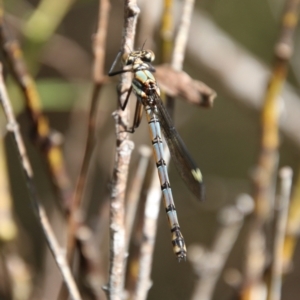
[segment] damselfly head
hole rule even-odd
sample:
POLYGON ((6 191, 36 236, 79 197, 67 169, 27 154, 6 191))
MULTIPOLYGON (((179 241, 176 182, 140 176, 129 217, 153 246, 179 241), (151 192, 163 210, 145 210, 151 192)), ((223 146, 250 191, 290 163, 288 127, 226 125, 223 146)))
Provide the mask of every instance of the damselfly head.
POLYGON ((124 65, 130 65, 134 64, 137 59, 141 60, 141 61, 150 63, 150 62, 154 61, 155 57, 154 52, 150 50, 142 50, 138 51, 133 51, 129 53, 124 53, 122 58, 124 63, 124 65))

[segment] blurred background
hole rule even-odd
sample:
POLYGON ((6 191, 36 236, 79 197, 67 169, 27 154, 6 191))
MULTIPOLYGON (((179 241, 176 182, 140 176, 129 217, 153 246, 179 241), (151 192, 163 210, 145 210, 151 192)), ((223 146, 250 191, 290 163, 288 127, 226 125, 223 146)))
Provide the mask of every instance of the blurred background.
MULTIPOLYGON (((199 204, 184 184, 171 163, 169 168, 171 185, 181 227, 188 249, 198 244, 210 250, 222 225, 217 218, 224 207, 235 204, 240 194, 252 194, 251 174, 258 158, 260 110, 274 57, 274 46, 279 33, 279 23, 284 4, 283 0, 222 1, 216 0, 196 0, 192 18, 183 70, 194 79, 203 81, 218 93, 212 109, 204 109, 188 104, 180 98, 176 99, 174 123, 203 174, 206 187, 206 201, 199 204)), ((87 117, 92 91, 93 50, 92 44, 97 28, 99 0, 62 1, 8 0, 4 3, 6 20, 12 33, 20 42, 29 71, 34 77, 41 96, 43 110, 49 119, 50 126, 64 135, 64 151, 68 172, 74 186, 82 160, 86 136, 87 117), (42 5, 47 6, 51 22, 37 14, 42 5)), ((60 276, 44 242, 44 238, 31 209, 28 194, 16 153, 10 139, 6 138, 5 145, 13 206, 13 212, 18 231, 17 237, 13 247, 26 263, 29 291, 16 299, 56 299, 60 288, 60 276)), ((114 159, 115 140, 114 121, 111 115, 117 106, 117 78, 113 78, 102 88, 97 113, 96 143, 89 169, 83 204, 86 223, 102 246, 97 249, 108 258, 108 211, 105 204, 109 198, 114 159)), ((198 277, 189 261, 178 263, 172 252, 169 229, 164 210, 161 205, 153 262, 152 277, 153 283, 147 299, 181 300, 192 298, 198 277)), ((287 83, 282 94, 285 101, 281 122, 281 139, 279 167, 288 165, 294 170, 294 179, 298 176, 300 137, 299 123, 300 119, 299 85, 300 75, 300 36, 298 27, 295 37, 294 55, 290 63, 287 83)), ((61 243, 65 240, 64 219, 60 211, 40 153, 30 142, 30 130, 22 96, 9 73, 6 78, 8 87, 33 167, 38 190, 61 243)), ((156 55, 155 65, 162 63, 161 46, 161 27, 163 0, 137 1, 141 11, 137 27, 136 49, 145 44, 146 49, 152 49, 156 55)), ((247 216, 214 290, 213 299, 237 299, 237 290, 245 256, 245 233, 247 229, 247 216)), ((111 0, 105 62, 106 75, 120 48, 123 23, 123 0, 111 0)), ((300 274, 299 249, 296 249, 292 267, 284 279, 282 300, 295 300, 300 293, 300 287, 297 279, 300 274)), ((131 137, 135 144, 131 162, 132 167, 137 164, 139 146, 151 144, 145 117, 141 125, 131 137)), ((182 1, 174 1, 173 37, 175 35, 181 12, 182 1)), ((108 275, 108 260, 103 266, 103 273, 108 275)), ((134 166, 129 174, 129 184, 133 174, 134 166)), ((107 278, 98 285, 106 284, 107 278)), ((2 126, 6 123, 1 116, 2 126)))

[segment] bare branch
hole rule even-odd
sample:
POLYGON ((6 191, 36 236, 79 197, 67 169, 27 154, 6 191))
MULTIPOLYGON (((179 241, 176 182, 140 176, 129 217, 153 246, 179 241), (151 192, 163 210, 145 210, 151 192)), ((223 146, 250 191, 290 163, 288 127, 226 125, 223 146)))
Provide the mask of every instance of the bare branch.
MULTIPOLYGON (((157 221, 160 209, 161 191, 159 179, 156 173, 156 170, 153 170, 152 173, 150 185, 147 191, 144 216, 144 222, 142 232, 142 236, 143 238, 140 251, 139 267, 137 276, 136 280, 137 280, 133 299, 144 300, 147 298, 148 292, 152 285, 152 282, 150 278, 152 267, 152 262, 156 236, 157 228, 157 221)), ((169 161, 170 157, 165 157, 165 161, 169 161)))
POLYGON ((178 71, 182 70, 184 58, 185 56, 185 51, 187 43, 187 38, 189 33, 192 14, 194 6, 194 0, 185 0, 181 17, 179 29, 175 40, 173 54, 172 58, 171 65, 174 69, 178 71))
POLYGON ((300 2, 299 0, 287 0, 286 7, 282 18, 281 31, 278 40, 275 46, 275 60, 273 69, 264 99, 261 120, 261 128, 262 132, 261 137, 260 153, 254 178, 254 190, 255 210, 252 220, 252 226, 248 241, 249 245, 247 255, 245 281, 241 295, 241 299, 249 299, 248 295, 260 285, 262 280, 262 274, 264 270, 266 257, 264 246, 261 247, 265 242, 263 227, 269 216, 272 205, 274 202, 274 175, 276 172, 278 157, 279 135, 279 127, 278 123, 279 115, 279 96, 286 77, 287 72, 288 62, 292 54, 293 46, 293 35, 297 24, 300 2), (253 269, 253 261, 258 257, 262 257, 262 262, 257 269, 253 269))
POLYGON ((98 27, 94 42, 94 53, 95 59, 93 80, 94 78, 94 86, 89 113, 87 133, 87 138, 84 155, 76 186, 74 198, 70 206, 70 214, 68 220, 67 256, 70 263, 72 265, 74 254, 75 240, 76 232, 81 221, 76 217, 80 214, 79 212, 82 201, 84 189, 87 177, 87 173, 90 160, 94 146, 94 141, 97 109, 99 94, 101 90, 104 78, 104 67, 105 51, 107 31, 110 4, 108 0, 101 0, 99 7, 99 18, 98 27))
POLYGON ((0 38, 4 55, 16 80, 24 95, 26 102, 26 106, 32 125, 34 142, 39 148, 44 155, 47 166, 50 173, 52 182, 60 198, 64 201, 63 205, 66 210, 69 203, 71 195, 71 183, 67 173, 61 149, 61 143, 62 139, 58 133, 51 130, 48 123, 48 119, 43 115, 41 108, 41 103, 37 88, 33 79, 28 72, 18 41, 12 38, 2 18, 0 20, 0 38))
POLYGON ((71 296, 75 300, 80 300, 81 298, 75 282, 65 257, 64 253, 60 247, 52 229, 47 216, 38 196, 36 187, 34 183, 33 172, 29 161, 27 155, 23 140, 21 136, 18 123, 16 121, 8 96, 3 80, 2 73, 2 67, 1 65, 0 86, 0 94, 1 102, 7 121, 7 129, 13 136, 16 148, 18 152, 20 160, 26 180, 33 207, 38 219, 40 225, 42 229, 49 247, 60 271, 71 296))
MULTIPOLYGON (((129 114, 128 109, 123 111, 120 107, 114 114, 116 125, 116 149, 115 164, 113 174, 111 201, 110 226, 110 247, 111 255, 109 273, 109 280, 107 290, 109 300, 115 300, 122 299, 125 277, 125 250, 126 246, 125 223, 125 192, 126 188, 129 164, 131 152, 133 148, 133 143, 128 140, 128 134, 124 130, 127 126, 129 114)), ((135 0, 126 0, 124 3, 124 23, 123 36, 121 50, 125 54, 129 49, 133 49, 137 19, 140 11, 135 0)), ((120 83, 118 87, 118 93, 119 103, 124 103, 131 83, 131 74, 127 73, 123 73, 120 77, 120 83)))
POLYGON ((280 178, 280 193, 277 199, 276 208, 277 209, 275 231, 275 238, 273 248, 273 254, 271 268, 271 276, 270 283, 268 287, 268 293, 267 300, 281 300, 281 293, 283 270, 283 253, 284 241, 286 230, 287 221, 289 206, 290 197, 292 182, 292 171, 290 167, 285 167, 280 170, 279 174, 280 178))
POLYGON ((131 186, 128 192, 126 207, 126 249, 128 249, 129 243, 131 236, 137 209, 139 199, 140 199, 142 189, 148 167, 149 161, 150 156, 152 155, 152 151, 146 146, 141 146, 139 150, 140 157, 137 168, 135 172, 135 175, 131 183, 131 186))
POLYGON ((186 102, 191 104, 203 107, 212 107, 214 100, 216 96, 216 92, 209 87, 204 83, 200 81, 194 80, 186 73, 182 71, 177 71, 168 65, 164 64, 164 65, 155 66, 156 70, 155 76, 158 82, 160 87, 168 96, 174 97, 183 97, 186 102))

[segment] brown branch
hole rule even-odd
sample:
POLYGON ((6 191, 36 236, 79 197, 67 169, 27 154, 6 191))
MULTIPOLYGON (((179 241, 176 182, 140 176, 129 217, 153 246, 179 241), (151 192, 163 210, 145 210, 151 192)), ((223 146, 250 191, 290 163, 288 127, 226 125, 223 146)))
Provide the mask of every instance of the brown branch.
POLYGON ((281 298, 282 277, 284 272, 283 265, 284 260, 283 254, 284 240, 286 231, 287 221, 289 206, 290 197, 292 182, 292 175, 293 173, 290 167, 285 167, 280 170, 279 174, 280 178, 280 193, 277 199, 276 208, 277 211, 276 216, 275 233, 275 237, 273 247, 273 256, 272 258, 270 282, 268 288, 268 293, 267 300, 280 300, 281 298))
POLYGON ((154 67, 156 68, 155 76, 158 82, 159 86, 168 96, 174 97, 182 97, 187 103, 203 107, 212 107, 214 100, 216 96, 216 92, 209 87, 201 81, 194 80, 186 73, 182 71, 177 71, 173 68, 165 64, 154 67))
POLYGON ((293 36, 298 19, 299 8, 300 0, 287 0, 286 7, 282 19, 281 31, 275 49, 275 60, 272 74, 270 78, 267 90, 265 95, 261 119, 261 128, 262 132, 261 137, 260 153, 256 173, 254 179, 254 189, 255 211, 252 218, 252 228, 249 237, 249 244, 246 265, 245 283, 241 295, 241 299, 246 300, 250 299, 253 290, 260 284, 262 275, 265 265, 265 252, 264 248, 265 240, 263 229, 264 225, 268 219, 271 207, 271 203, 274 203, 274 176, 276 172, 278 156, 279 138, 278 130, 279 108, 279 96, 286 77, 287 71, 288 63, 293 51, 293 36), (255 270, 253 261, 259 257, 262 259, 261 263, 255 270))
POLYGON ((142 191, 143 183, 145 179, 148 167, 150 156, 152 156, 152 151, 146 146, 140 146, 139 151, 140 157, 136 171, 130 187, 128 193, 126 205, 126 249, 128 250, 129 243, 133 229, 133 226, 141 193, 142 191))
POLYGON ((192 18, 192 14, 194 6, 194 0, 185 0, 181 17, 179 29, 176 36, 174 45, 174 49, 173 51, 171 64, 172 68, 173 68, 178 71, 182 70, 185 53, 187 42, 187 38, 189 34, 191 20, 192 18))
POLYGON ((75 238, 77 229, 81 220, 78 220, 79 211, 83 198, 83 194, 86 181, 88 168, 94 146, 95 131, 96 125, 96 118, 99 94, 103 85, 104 75, 104 67, 105 51, 107 31, 110 4, 108 0, 101 0, 99 7, 99 19, 97 32, 94 41, 94 54, 95 58, 94 67, 94 73, 93 77, 94 81, 94 86, 89 113, 87 133, 87 140, 86 142, 84 156, 76 186, 74 198, 71 203, 70 208, 70 213, 68 221, 67 253, 68 259, 71 265, 73 260, 74 254, 75 238))
MULTIPOLYGON (((124 130, 124 125, 127 126, 129 114, 128 109, 123 111, 120 107, 114 114, 116 125, 116 152, 114 169, 113 174, 111 199, 110 214, 110 250, 111 254, 109 272, 109 280, 107 288, 108 299, 114 300, 123 298, 123 293, 125 277, 125 250, 126 246, 125 223, 125 193, 127 181, 129 164, 131 152, 133 148, 133 143, 128 140, 128 134, 124 130)), ((137 19, 140 11, 135 0, 126 0, 124 3, 124 23, 123 36, 121 50, 124 53, 128 52, 128 48, 133 50, 137 19)), ((118 87, 118 93, 119 103, 124 103, 131 83, 131 74, 127 73, 123 73, 120 77, 120 83, 118 87)))
MULTIPOLYGON (((80 271, 79 273, 80 281, 84 283, 84 286, 92 296, 92 299, 101 299, 105 296, 103 291, 101 285, 104 281, 102 274, 104 270, 101 270, 101 266, 99 254, 99 248, 95 244, 95 238, 94 233, 88 227, 83 225, 77 231, 77 240, 79 245, 80 261, 80 271)), ((102 258, 104 253, 101 253, 102 258)))
POLYGON ((2 73, 2 66, 0 66, 1 71, 0 78, 0 99, 7 121, 7 130, 12 134, 15 145, 18 152, 23 171, 26 179, 26 182, 33 207, 51 252, 62 275, 64 281, 73 300, 80 300, 81 298, 73 277, 72 275, 64 254, 55 236, 44 209, 39 199, 34 181, 33 172, 29 161, 27 155, 23 140, 21 136, 18 123, 16 121, 4 83, 2 73))
POLYGON ((32 126, 32 130, 34 142, 44 155, 48 170, 51 176, 51 180, 60 198, 64 201, 63 206, 67 208, 71 195, 71 183, 66 171, 65 164, 61 150, 61 138, 57 138, 59 134, 50 129, 47 119, 42 112, 40 98, 34 81, 28 72, 19 43, 10 34, 2 16, 0 17, 0 37, 2 48, 5 58, 16 81, 23 92, 26 102, 26 107, 32 126))

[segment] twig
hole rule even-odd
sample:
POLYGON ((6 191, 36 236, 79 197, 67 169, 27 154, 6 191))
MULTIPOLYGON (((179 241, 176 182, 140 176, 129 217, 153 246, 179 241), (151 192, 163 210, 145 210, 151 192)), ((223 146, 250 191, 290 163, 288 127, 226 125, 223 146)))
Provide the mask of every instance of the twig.
POLYGON ((117 145, 113 178, 111 199, 110 216, 110 252, 111 256, 110 263, 108 288, 107 286, 108 299, 112 300, 116 299, 117 300, 122 299, 125 271, 125 255, 126 249, 125 220, 125 196, 128 174, 128 169, 132 151, 134 147, 133 142, 129 141, 126 136, 124 139, 124 133, 119 133, 124 124, 120 122, 121 115, 115 111, 114 116, 116 124, 117 145))
POLYGON ((95 58, 94 67, 94 73, 93 77, 94 81, 94 87, 89 112, 87 134, 87 140, 86 142, 84 156, 81 167, 76 186, 74 198, 71 203, 70 208, 70 213, 68 221, 67 253, 68 259, 71 265, 73 260, 75 243, 76 232, 80 222, 82 222, 78 218, 81 202, 82 204, 83 193, 87 177, 87 173, 90 160, 93 151, 96 125, 96 118, 99 94, 103 85, 104 75, 104 68, 105 50, 110 4, 108 0, 101 0, 99 7, 99 18, 98 27, 94 42, 94 54, 95 58))
POLYGON ((12 206, 12 202, 8 178, 7 165, 7 158, 5 153, 4 144, 4 136, 3 132, 0 136, 0 189, 1 193, 0 210, 0 216, 1 214, 0 223, 0 245, 14 240, 18 233, 18 229, 13 217, 12 206))
POLYGON ((22 137, 21 136, 18 123, 16 121, 8 96, 3 80, 2 73, 2 66, 0 66, 1 71, 0 78, 0 94, 1 102, 7 121, 7 129, 13 136, 16 148, 18 152, 28 188, 34 210, 37 216, 40 225, 42 229, 49 247, 66 284, 72 299, 77 300, 81 299, 80 295, 62 249, 60 247, 52 229, 44 209, 39 199, 36 187, 34 183, 33 172, 27 156, 22 137))
POLYGON ((189 33, 191 20, 192 18, 192 14, 194 6, 194 0, 185 0, 184 2, 183 11, 181 17, 179 29, 175 39, 174 48, 172 56, 171 67, 180 72, 182 70, 185 53, 187 42, 187 38, 189 33))
POLYGON ((163 65, 155 66, 156 71, 155 76, 158 82, 160 88, 169 96, 173 98, 178 97, 183 97, 187 103, 207 108, 212 108, 215 97, 217 96, 215 91, 209 87, 204 83, 200 81, 194 80, 186 73, 182 71, 177 71, 168 65, 164 63, 163 65))
MULTIPOLYGON (((147 192, 144 215, 144 222, 142 230, 142 242, 140 250, 139 264, 138 273, 136 279, 134 295, 133 299, 140 300, 146 300, 148 292, 151 287, 152 283, 150 278, 152 267, 152 262, 156 236, 157 228, 157 222, 160 209, 161 191, 159 179, 156 173, 156 169, 153 169, 151 179, 150 186, 147 192)), ((169 161, 170 157, 166 156, 164 161, 169 161)))
POLYGON ((271 275, 270 284, 268 287, 268 293, 267 300, 280 300, 281 298, 282 277, 283 273, 283 252, 284 240, 286 229, 288 213, 290 197, 292 181, 292 171, 290 167, 286 167, 281 169, 279 173, 280 179, 280 194, 277 200, 277 215, 275 229, 275 238, 273 248, 273 254, 271 268, 271 275))
POLYGON ((242 195, 238 197, 235 205, 223 208, 220 213, 219 218, 220 229, 219 229, 211 250, 205 252, 202 247, 194 246, 189 247, 189 259, 193 266, 195 272, 199 279, 196 285, 192 298, 194 300, 200 299, 203 300, 208 300, 212 299, 215 286, 220 276, 231 250, 235 243, 244 221, 244 219, 248 214, 252 212, 254 206, 253 199, 247 195, 242 195))
POLYGON ((172 44, 173 30, 173 11, 172 13, 173 5, 173 0, 164 0, 163 14, 162 19, 161 33, 162 47, 162 61, 165 63, 169 63, 172 51, 172 47, 173 43, 172 44))
POLYGON ((24 95, 26 102, 26 106, 32 125, 34 142, 37 145, 44 155, 48 169, 50 173, 52 182, 59 196, 64 202, 64 208, 68 207, 71 195, 71 183, 66 171, 65 163, 63 157, 60 146, 62 140, 59 134, 53 131, 49 127, 48 120, 41 111, 41 101, 34 81, 28 72, 22 53, 21 49, 17 41, 11 37, 4 22, 2 13, 0 15, 0 37, 3 51, 6 59, 9 64, 11 71, 14 76, 24 95))
MULTIPOLYGON (((80 261, 80 270, 79 274, 80 278, 84 283, 85 288, 88 288, 88 292, 93 296, 92 299, 101 299, 105 296, 100 284, 104 282, 104 280, 102 275, 103 271, 101 267, 99 259, 99 251, 94 242, 94 233, 86 226, 82 225, 77 231, 77 240, 79 245, 80 261)), ((104 253, 101 253, 102 258, 104 253)))
MULTIPOLYGON (((110 249, 111 255, 109 273, 109 280, 107 289, 108 299, 113 300, 121 299, 124 287, 125 263, 125 248, 126 244, 125 229, 125 195, 130 157, 133 147, 133 143, 128 140, 128 133, 124 132, 124 126, 128 125, 129 110, 122 111, 120 107, 114 114, 116 125, 116 149, 115 164, 113 174, 110 214, 110 249)), ((128 47, 133 50, 137 19, 140 11, 135 0, 126 0, 124 3, 124 24, 122 44, 121 50, 123 53, 128 52, 128 47)), ((120 77, 120 83, 118 87, 118 91, 119 103, 124 103, 131 83, 131 74, 127 73, 123 73, 120 77)))
POLYGON ((298 178, 293 189, 292 198, 290 205, 288 216, 287 224, 287 228, 284 242, 283 259, 283 268, 284 268, 283 272, 286 273, 291 269, 291 264, 298 240, 299 233, 300 227, 300 177, 298 174, 298 178))
MULTIPOLYGON (((183 4, 183 11, 182 13, 178 31, 176 37, 175 36, 174 48, 171 61, 171 67, 177 71, 181 71, 182 70, 185 53, 186 46, 188 34, 190 27, 190 20, 191 20, 194 3, 194 0, 185 0, 183 4)), ((175 100, 173 96, 167 95, 166 100, 166 106, 171 116, 174 114, 175 104, 175 100)))
POLYGON ((293 51, 293 36, 298 19, 298 13, 300 0, 287 0, 285 9, 282 20, 282 26, 278 41, 275 47, 275 59, 273 72, 270 78, 267 91, 265 96, 261 119, 261 131, 262 129, 260 151, 257 169, 254 179, 255 192, 254 196, 255 204, 255 211, 253 215, 251 231, 248 238, 249 246, 247 250, 246 273, 245 282, 241 294, 241 299, 248 300, 253 291, 260 283, 262 279, 261 277, 265 266, 265 250, 261 247, 265 242, 265 238, 263 232, 263 227, 269 216, 271 204, 273 202, 274 176, 277 167, 279 139, 278 130, 279 108, 278 100, 287 72, 288 63, 293 51), (261 264, 255 269, 253 261, 261 256, 261 264))
POLYGON ((149 159, 153 152, 146 146, 141 146, 139 150, 140 157, 137 168, 128 193, 126 207, 126 249, 128 249, 129 243, 131 236, 137 209, 139 199, 140 199, 143 183, 145 178, 148 167, 149 159))

